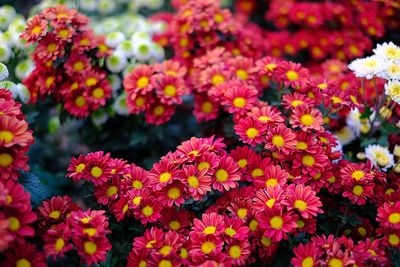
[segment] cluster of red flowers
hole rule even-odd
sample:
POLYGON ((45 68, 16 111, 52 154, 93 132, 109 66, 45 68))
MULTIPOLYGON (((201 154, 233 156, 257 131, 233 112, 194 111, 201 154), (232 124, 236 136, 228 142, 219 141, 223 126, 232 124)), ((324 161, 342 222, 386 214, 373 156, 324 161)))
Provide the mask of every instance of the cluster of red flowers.
POLYGON ((106 77, 106 72, 99 65, 99 61, 111 52, 104 42, 104 37, 94 35, 93 31, 87 27, 89 19, 74 9, 69 9, 65 6, 59 5, 44 10, 28 21, 27 27, 21 37, 26 39, 28 44, 36 44, 32 57, 35 63, 36 68, 23 82, 28 88, 31 94, 30 102, 35 103, 40 95, 51 94, 59 101, 64 102, 64 108, 73 115, 79 117, 84 117, 105 104, 107 99, 111 96, 112 88, 106 77))
POLYGON ((137 67, 125 77, 123 84, 127 94, 127 107, 129 112, 133 114, 145 113, 146 122, 157 125, 169 121, 175 110, 176 105, 182 104, 182 96, 190 92, 185 82, 184 77, 188 70, 177 61, 164 61, 163 63, 150 66, 145 65, 141 65, 137 67))
POLYGON ((33 142, 32 131, 28 130, 28 124, 20 109, 21 105, 13 100, 11 92, 5 89, 0 89, 0 253, 4 253, 6 259, 0 262, 0 266, 27 266, 28 263, 38 267, 45 266, 45 259, 44 254, 36 251, 36 246, 26 242, 25 238, 34 237, 35 231, 31 225, 36 219, 36 215, 32 210, 30 194, 24 190, 23 186, 17 183, 20 169, 26 171, 30 168, 27 166, 28 157, 26 154, 30 146, 33 142))
POLYGON ((54 259, 59 258, 63 258, 68 251, 75 249, 81 257, 83 263, 90 265, 102 262, 106 260, 107 253, 111 249, 111 245, 106 235, 110 233, 108 219, 104 210, 88 210, 84 211, 74 203, 70 197, 66 196, 57 196, 43 202, 38 209, 38 222, 39 236, 44 240, 44 249, 46 256, 54 259))
POLYGON ((293 249, 295 256, 292 260, 292 264, 296 267, 313 266, 383 266, 388 266, 389 262, 386 253, 385 255, 384 244, 379 240, 373 240, 367 239, 364 241, 360 241, 355 245, 352 239, 344 237, 335 237, 332 235, 327 236, 323 235, 321 236, 315 236, 311 238, 311 241, 305 244, 301 244, 293 249))

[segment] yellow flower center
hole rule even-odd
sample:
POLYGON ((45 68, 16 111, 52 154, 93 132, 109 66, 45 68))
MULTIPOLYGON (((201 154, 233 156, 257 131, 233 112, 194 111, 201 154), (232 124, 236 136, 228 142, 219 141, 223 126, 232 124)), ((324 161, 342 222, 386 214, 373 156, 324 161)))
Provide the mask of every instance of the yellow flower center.
POLYGON ((298 80, 299 76, 298 73, 292 70, 288 70, 286 73, 286 75, 289 81, 294 81, 298 80))
POLYGON ((96 85, 98 81, 97 80, 96 78, 92 77, 90 79, 89 77, 86 81, 86 86, 89 87, 96 85))
POLYGON ((246 131, 246 135, 249 136, 247 137, 251 139, 256 137, 258 135, 259 131, 255 128, 250 128, 246 131))
POLYGON ((83 96, 79 96, 75 99, 75 103, 77 107, 83 107, 86 103, 86 101, 84 97, 83 96))
POLYGON ((183 248, 181 248, 180 255, 181 258, 184 259, 188 258, 188 253, 187 249, 183 248))
POLYGON ((243 108, 246 104, 246 99, 245 99, 242 97, 236 97, 235 99, 234 97, 233 103, 234 107, 239 108, 243 108))
POLYGON ((258 226, 258 221, 254 219, 252 219, 249 224, 249 229, 253 232, 257 230, 258 226))
POLYGON ((301 116, 300 120, 303 125, 308 126, 312 125, 314 122, 314 118, 309 114, 305 114, 301 116))
POLYGON ((41 27, 40 26, 36 26, 32 29, 31 33, 34 35, 39 35, 42 31, 41 27))
POLYGON ((61 251, 64 247, 65 246, 65 242, 63 238, 58 238, 55 243, 55 249, 57 252, 61 251))
POLYGON ((305 103, 301 100, 295 100, 291 102, 291 105, 294 107, 296 107, 305 103))
POLYGON ((213 108, 213 106, 211 102, 209 101, 205 101, 202 105, 202 111, 207 114, 211 113, 213 108))
POLYGON ((209 254, 216 248, 215 244, 209 241, 204 242, 201 246, 201 251, 205 254, 209 254))
POLYGON ((95 253, 96 253, 97 249, 97 245, 94 242, 90 241, 86 241, 84 244, 84 249, 87 254, 91 255, 95 253))
POLYGON ((305 225, 304 221, 300 220, 299 220, 297 221, 296 222, 296 223, 298 227, 299 229, 300 227, 300 229, 304 227, 305 225))
POLYGON ((80 163, 76 168, 76 172, 79 173, 80 173, 85 169, 86 165, 84 163, 80 163))
POLYGON ((217 228, 214 226, 210 226, 206 227, 203 231, 203 233, 207 235, 212 234, 214 234, 215 233, 217 228))
POLYGON ((85 228, 83 231, 83 233, 87 234, 92 237, 93 236, 97 233, 97 232, 96 228, 85 228))
POLYGON ((364 172, 360 170, 358 170, 354 171, 351 175, 351 177, 357 181, 358 181, 363 178, 364 178, 365 174, 364 172))
POLYGON ((285 142, 284 143, 284 138, 280 135, 274 135, 272 139, 272 143, 274 146, 281 147, 283 146, 285 142))
POLYGON ((172 187, 174 188, 169 189, 167 194, 170 199, 175 200, 179 198, 181 194, 181 193, 180 189, 176 187, 172 187))
POLYGON ((216 86, 224 82, 225 80, 224 76, 220 75, 221 74, 217 74, 213 76, 212 75, 211 81, 214 86, 216 86))
POLYGON ((143 89, 144 88, 148 85, 150 80, 149 79, 148 77, 144 76, 140 78, 139 78, 136 83, 136 85, 139 89, 143 89))
POLYGON ((395 234, 389 234, 388 239, 389 243, 393 246, 397 246, 398 245, 400 241, 399 237, 395 234))
POLYGON ((144 188, 143 187, 143 183, 141 181, 137 180, 134 180, 132 184, 133 188, 138 189, 144 188))
POLYGON ((69 30, 67 29, 63 29, 59 31, 58 34, 60 37, 64 39, 68 37, 69 33, 69 30))
POLYGON ((115 186, 111 186, 107 189, 106 193, 107 197, 109 197, 113 196, 118 192, 118 188, 115 186))
POLYGON ((247 215, 247 209, 243 208, 239 208, 237 211, 237 214, 240 219, 244 219, 247 215))
POLYGON ((275 178, 271 178, 267 179, 265 183, 266 187, 274 187, 278 184, 278 180, 275 178))
POLYGON ((13 231, 17 231, 19 230, 21 225, 20 226, 20 221, 15 217, 11 217, 8 219, 9 223, 9 230, 13 231))
POLYGON ((13 159, 11 155, 8 153, 1 153, 0 156, 0 166, 3 167, 7 167, 13 163, 13 159))
POLYGON ((270 246, 272 243, 271 239, 267 237, 263 236, 261 239, 261 243, 266 247, 270 246))
POLYGON ((216 173, 216 177, 217 181, 222 183, 223 182, 227 181, 228 179, 228 172, 226 170, 222 169, 218 169, 216 173))
POLYGON ((314 261, 312 257, 309 256, 303 259, 301 267, 313 267, 314 265, 314 261))
POLYGON ((56 77, 50 76, 52 77, 48 77, 45 82, 47 88, 50 88, 51 85, 53 85, 55 78, 56 77))
POLYGON ((282 217, 278 216, 275 216, 271 218, 269 222, 270 222, 271 227, 276 230, 277 230, 281 229, 283 225, 283 221, 282 217))
POLYGON ((16 262, 16 267, 30 267, 32 266, 30 262, 24 258, 20 259, 16 262))
POLYGON ((363 187, 361 185, 357 185, 353 187, 353 193, 358 196, 362 195, 363 191, 363 187))
POLYGON ((4 131, 0 131, 0 141, 2 141, 7 144, 13 141, 14 137, 14 135, 11 131, 3 130, 4 131))
POLYGON ((54 43, 52 43, 47 46, 47 51, 50 53, 54 52, 57 48, 57 45, 54 43))
POLYGON ((49 217, 55 219, 59 219, 60 215, 61 215, 60 211, 56 210, 54 210, 49 213, 49 217))
POLYGON ((167 172, 165 172, 161 174, 159 178, 159 181, 162 182, 168 182, 171 178, 172 177, 171 173, 167 172))
POLYGON ((152 248, 155 246, 153 246, 156 242, 156 240, 151 240, 146 244, 146 248, 152 248))
POLYGON ((268 63, 270 64, 266 64, 264 67, 264 70, 269 71, 273 71, 277 66, 277 65, 273 63, 268 63))
POLYGON ((393 224, 396 224, 400 222, 400 213, 395 212, 395 213, 390 214, 390 216, 388 218, 389 222, 393 224))
POLYGON ((237 245, 233 245, 235 246, 231 246, 229 250, 229 254, 233 259, 237 259, 241 257, 242 253, 241 248, 237 245))
POLYGON ((309 167, 313 166, 315 164, 315 160, 313 156, 309 155, 305 155, 304 157, 303 155, 302 162, 303 164, 309 167))
POLYGON ((238 162, 238 164, 240 168, 244 168, 246 165, 247 167, 248 161, 245 159, 240 159, 238 162))
POLYGON ((91 175, 96 178, 100 177, 103 173, 102 169, 96 166, 92 168, 91 171, 91 175))
POLYGON ((358 227, 358 229, 357 229, 359 234, 362 236, 366 236, 366 229, 363 227, 358 227))
POLYGON ((248 78, 248 74, 245 70, 241 69, 240 69, 236 71, 236 76, 240 78, 242 80, 247 80, 248 78))
POLYGON ((264 171, 263 170, 259 168, 255 168, 252 172, 252 174, 251 172, 252 177, 257 177, 262 176, 264 175, 264 171))
POLYGON ((155 107, 153 111, 153 113, 157 116, 159 116, 163 114, 165 110, 164 106, 160 105, 159 105, 155 107))
POLYGON ((199 185, 199 181, 197 177, 195 176, 189 176, 187 179, 188 183, 190 187, 197 188, 199 185))
POLYGON ((162 259, 159 264, 158 266, 161 267, 173 267, 172 262, 170 260, 162 259))
POLYGON ((172 249, 172 247, 167 245, 166 245, 162 247, 161 248, 159 251, 159 253, 165 256, 169 255, 172 249))
POLYGON ((270 199, 265 202, 265 205, 269 207, 270 208, 272 208, 275 203, 276 200, 273 198, 270 199))
POLYGON ((333 258, 329 260, 328 265, 330 267, 342 267, 343 265, 343 264, 342 260, 341 260, 337 258, 333 258))
POLYGON ((306 202, 302 200, 296 200, 294 203, 294 207, 299 210, 301 211, 305 211, 306 210, 308 206, 306 202))
POLYGON ((135 205, 139 205, 141 203, 142 197, 140 196, 136 196, 138 197, 134 197, 132 201, 133 204, 135 205))
POLYGON ((92 96, 95 98, 99 99, 104 97, 104 90, 101 88, 96 88, 94 91, 93 89, 92 96))
POLYGON ((208 168, 206 169, 210 168, 210 164, 207 162, 201 162, 198 166, 198 170, 200 171, 204 169, 204 168, 208 168))
POLYGON ((267 116, 262 116, 258 117, 258 120, 262 122, 266 122, 271 121, 271 118, 267 116))
POLYGON ((174 220, 170 222, 169 225, 169 226, 172 230, 177 231, 179 228, 180 230, 181 225, 179 221, 174 220))
POLYGON ((177 89, 176 88, 174 85, 167 85, 166 87, 165 85, 164 91, 165 95, 169 96, 170 97, 174 97, 176 94, 177 89))
POLYGON ((146 206, 143 208, 142 209, 143 216, 144 214, 146 217, 150 217, 153 213, 153 207, 152 207, 148 205, 146 206))
POLYGON ((231 237, 233 237, 237 232, 231 227, 227 227, 229 228, 226 228, 224 232, 226 232, 224 233, 231 237))

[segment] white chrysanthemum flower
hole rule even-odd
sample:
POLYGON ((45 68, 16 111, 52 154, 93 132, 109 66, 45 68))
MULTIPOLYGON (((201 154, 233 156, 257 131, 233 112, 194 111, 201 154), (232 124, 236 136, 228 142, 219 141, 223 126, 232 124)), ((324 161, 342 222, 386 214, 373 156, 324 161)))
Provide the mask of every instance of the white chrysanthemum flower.
POLYGON ((114 74, 108 75, 108 78, 107 78, 111 85, 111 88, 112 86, 114 92, 121 88, 122 83, 121 79, 118 75, 114 74))
POLYGON ((17 78, 21 80, 27 77, 34 69, 34 65, 32 60, 28 59, 18 63, 15 69, 15 74, 17 78))
POLYGON ((167 28, 167 24, 165 22, 161 21, 158 21, 151 24, 151 33, 154 34, 161 34, 166 32, 167 28))
POLYGON ((78 4, 79 6, 82 10, 92 12, 96 10, 97 6, 97 1, 95 0, 79 0, 78 4))
POLYGON ((133 57, 134 53, 134 47, 133 42, 129 40, 125 40, 118 45, 116 50, 121 52, 122 53, 127 57, 129 58, 133 57))
POLYGON ((120 72, 125 68, 127 64, 127 60, 126 56, 122 53, 118 51, 114 51, 112 54, 107 57, 106 61, 106 65, 109 70, 114 73, 116 73, 120 72))
POLYGON ((4 5, 0 7, 0 30, 6 30, 11 23, 14 19, 17 13, 16 14, 15 8, 9 5, 4 5))
POLYGON ((112 48, 116 48, 118 45, 126 39, 124 33, 117 31, 116 32, 112 32, 107 35, 106 38, 105 42, 107 45, 108 46, 112 48))
POLYGON ((349 69, 353 71, 356 77, 364 77, 367 79, 371 79, 378 74, 380 74, 384 69, 385 65, 384 63, 385 61, 381 58, 375 55, 369 57, 353 60, 348 66, 349 69))
POLYGON ((1 63, 0 64, 0 81, 2 81, 6 79, 9 75, 9 73, 8 69, 5 64, 1 63))
POLYGON ((379 57, 385 60, 388 60, 400 63, 400 47, 396 45, 392 42, 386 43, 385 41, 385 43, 377 45, 377 48, 373 49, 373 52, 379 57))
POLYGON ((129 113, 126 104, 126 94, 122 94, 116 98, 113 104, 113 107, 117 114, 125 116, 129 115, 129 113))
POLYGON ((384 65, 383 71, 377 75, 379 77, 388 80, 392 80, 396 79, 400 80, 400 64, 397 64, 391 61, 387 61, 384 65))
POLYGON ((9 26, 8 31, 21 34, 25 29, 26 27, 26 22, 24 18, 25 17, 16 17, 13 21, 9 26))
POLYGON ((134 43, 139 42, 145 40, 150 41, 152 40, 150 35, 146 32, 141 31, 139 32, 140 31, 136 32, 131 36, 131 41, 134 43))
POLYGON ((151 48, 152 54, 152 59, 153 57, 155 61, 162 61, 165 57, 165 52, 163 48, 163 47, 158 44, 153 42, 152 45, 152 50, 151 48))
POLYGON ((355 140, 356 138, 356 137, 353 131, 349 126, 345 126, 340 130, 339 131, 334 133, 338 139, 339 141, 343 146, 348 144, 355 140))
POLYGON ((140 39, 142 40, 138 40, 133 46, 133 53, 135 58, 139 61, 143 62, 149 60, 152 55, 152 51, 153 45, 152 47, 153 42, 145 39, 140 39))
POLYGON ((393 148, 393 153, 396 157, 400 157, 400 145, 395 145, 394 150, 393 148))
POLYGON ((115 11, 116 9, 116 5, 115 1, 105 0, 100 0, 98 4, 98 12, 101 14, 109 14, 115 11))
POLYGON ((29 102, 31 95, 28 89, 24 84, 20 83, 18 83, 15 88, 16 91, 20 100, 25 104, 29 102))
POLYGON ((378 166, 384 171, 393 166, 394 166, 394 156, 390 153, 388 149, 379 145, 375 144, 377 145, 369 145, 365 150, 365 152, 366 158, 370 160, 373 164, 378 166))
MULTIPOLYGON (((332 152, 340 152, 341 155, 343 155, 343 146, 341 142, 340 141, 339 137, 333 134, 331 135, 337 140, 337 144, 336 146, 332 148, 332 152)), ((342 157, 342 156, 336 160, 333 161, 333 163, 335 163, 339 162, 342 157)))
POLYGON ((2 43, 0 43, 0 62, 8 62, 12 55, 12 52, 10 48, 6 44, 2 43))
POLYGON ((91 24, 91 25, 94 30, 96 34, 108 34, 112 32, 119 31, 119 24, 118 20, 114 17, 110 17, 105 19, 104 20, 98 21, 93 20, 91 24))
POLYGON ((11 49, 13 48, 15 44, 16 38, 15 38, 13 33, 8 31, 4 31, 6 32, 2 32, 0 36, 0 43, 7 46, 11 49))
POLYGON ((91 119, 93 123, 97 126, 99 126, 105 123, 109 117, 107 113, 104 109, 98 109, 91 114, 91 119))
POLYGON ((360 120, 361 114, 357 107, 355 108, 350 111, 346 119, 346 122, 349 127, 353 130, 356 136, 359 136, 360 134, 360 130, 362 125, 360 120))
POLYGON ((391 97, 392 100, 399 104, 400 104, 400 80, 390 80, 392 81, 387 81, 389 82, 385 84, 385 94, 391 97))

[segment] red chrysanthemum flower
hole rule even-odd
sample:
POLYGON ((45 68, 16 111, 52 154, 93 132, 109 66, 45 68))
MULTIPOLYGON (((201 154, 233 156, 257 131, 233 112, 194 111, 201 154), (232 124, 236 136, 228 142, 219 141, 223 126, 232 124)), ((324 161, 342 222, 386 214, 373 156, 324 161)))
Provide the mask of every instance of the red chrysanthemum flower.
POLYGON ((265 138, 265 149, 267 149, 273 152, 276 152, 284 154, 288 154, 294 151, 297 142, 296 139, 296 134, 289 128, 287 128, 284 124, 280 124, 275 127, 271 127, 267 133, 266 137, 265 138))
POLYGON ((311 267, 316 265, 314 264, 318 264, 318 260, 320 256, 320 251, 315 248, 314 242, 310 242, 305 244, 300 243, 299 246, 295 247, 293 251, 296 257, 292 258, 291 263, 296 267, 306 267, 310 266, 311 267))
POLYGON ((297 107, 293 110, 293 113, 290 118, 290 124, 294 127, 300 127, 303 131, 314 130, 319 131, 323 131, 324 129, 322 125, 323 124, 323 120, 322 115, 320 111, 312 107, 304 106, 306 105, 302 105, 297 107))
POLYGON ((8 228, 9 232, 13 235, 13 237, 20 241, 24 239, 25 237, 29 237, 33 236, 35 232, 33 228, 29 224, 33 223, 37 218, 36 214, 30 210, 28 210, 21 213, 20 212, 10 211, 6 213, 6 218, 8 221, 8 228))
POLYGON ((26 39, 28 44, 34 43, 35 42, 45 35, 46 35, 47 31, 48 21, 39 16, 34 16, 27 22, 27 26, 23 33, 21 34, 20 38, 26 39))
POLYGON ((225 229, 223 230, 224 236, 225 234, 224 239, 228 240, 227 241, 227 242, 232 241, 240 241, 247 240, 249 236, 250 231, 248 226, 244 224, 243 220, 238 218, 233 218, 225 217, 224 220, 225 229))
POLYGON ((290 86, 293 88, 297 88, 304 87, 306 84, 309 78, 309 74, 308 70, 302 67, 301 64, 294 63, 292 62, 284 61, 279 64, 277 71, 278 75, 278 80, 284 83, 285 86, 290 86))
POLYGON ((134 211, 135 217, 139 219, 144 224, 151 222, 155 222, 161 217, 160 212, 162 208, 162 207, 159 202, 158 202, 152 197, 146 197, 141 200, 140 206, 136 209, 134 211))
POLYGON ((221 233, 224 231, 224 216, 220 215, 216 213, 213 212, 208 214, 207 213, 203 214, 201 220, 199 219, 194 219, 193 224, 193 226, 191 230, 191 233, 196 233, 196 235, 205 236, 209 235, 216 236, 216 237, 221 233))
POLYGON ((372 166, 371 164, 359 163, 352 163, 348 162, 347 164, 340 169, 340 174, 342 179, 344 183, 351 183, 354 181, 362 183, 367 183, 372 181, 374 177, 373 173, 372 172, 372 166))
POLYGON ((345 185, 343 196, 349 199, 350 199, 353 204, 362 205, 366 204, 367 199, 372 198, 374 194, 373 190, 374 184, 372 183, 361 183, 354 181, 353 181, 345 185))
POLYGON ((224 95, 224 100, 223 98, 222 104, 226 106, 229 113, 241 113, 243 114, 250 110, 254 105, 257 99, 257 91, 255 88, 245 85, 241 83, 233 83, 229 89, 224 95))
POLYGON ((235 148, 236 149, 230 151, 230 156, 235 160, 233 161, 237 162, 239 166, 242 171, 246 169, 248 167, 249 163, 250 160, 256 156, 256 152, 252 149, 246 146, 240 147, 239 146, 235 148))
POLYGON ((263 124, 259 123, 255 121, 251 118, 250 117, 246 117, 239 120, 237 124, 233 127, 240 140, 247 144, 249 144, 254 147, 262 142, 267 129, 267 126, 263 124))
POLYGON ((298 211, 301 216, 306 219, 317 216, 319 213, 323 213, 322 209, 319 208, 322 207, 322 203, 316 195, 315 191, 312 191, 311 187, 298 184, 300 185, 291 184, 284 190, 287 195, 286 199, 281 203, 287 206, 288 210, 294 210, 298 211))
POLYGON ((166 230, 170 230, 175 231, 179 233, 188 233, 194 217, 194 213, 184 210, 186 209, 179 209, 179 210, 175 207, 172 207, 168 208, 164 208, 161 213, 161 217, 159 220, 161 226, 166 230))
POLYGON ((22 147, 28 146, 33 143, 32 131, 28 129, 28 125, 25 121, 19 120, 15 117, 4 116, 0 116, 0 145, 3 147, 11 147, 15 145, 22 147))
POLYGON ((156 198, 157 196, 157 201, 163 206, 171 207, 171 206, 175 205, 179 207, 180 205, 184 203, 186 198, 188 198, 188 194, 186 192, 186 188, 184 184, 180 181, 176 180, 164 187, 160 190, 155 193, 156 198))
POLYGON ((301 172, 304 174, 308 174, 312 176, 316 175, 316 174, 321 172, 328 166, 329 162, 327 156, 323 153, 322 148, 318 147, 316 147, 312 153, 302 153, 296 154, 296 155, 293 161, 293 168, 300 168, 301 172))
POLYGON ((194 104, 194 108, 193 113, 196 118, 198 122, 205 121, 209 121, 217 118, 218 116, 220 107, 218 103, 216 102, 211 98, 204 94, 197 94, 195 95, 194 104))
POLYGON ((191 139, 183 142, 177 148, 176 153, 190 159, 195 158, 200 156, 205 153, 204 152, 208 151, 208 145, 205 144, 204 139, 200 138, 192 137, 191 139))
POLYGON ((213 189, 220 191, 228 190, 232 188, 236 188, 238 186, 238 182, 241 178, 240 172, 237 170, 239 170, 239 166, 230 156, 226 156, 221 159, 221 160, 214 174, 213 189))
POLYGON ((13 267, 18 266, 18 267, 22 266, 23 267, 27 266, 34 267, 46 267, 47 265, 45 255, 41 252, 37 251, 35 245, 23 242, 19 244, 16 243, 14 247, 10 248, 9 250, 5 252, 5 259, 1 265, 5 267, 13 267))
POLYGON ((82 260, 85 264, 90 265, 101 262, 105 261, 107 257, 108 252, 112 247, 108 239, 104 237, 98 237, 96 238, 92 238, 88 239, 84 238, 81 238, 74 240, 75 246, 78 253, 82 258, 82 260))
POLYGON ((149 181, 149 186, 153 186, 155 190, 160 190, 167 185, 173 182, 173 180, 178 180, 176 179, 180 178, 180 173, 176 165, 171 162, 167 160, 161 160, 161 161, 153 165, 152 169, 150 170, 148 175, 147 178, 149 181))
POLYGON ((256 215, 258 219, 260 228, 264 230, 264 235, 269 238, 273 241, 278 242, 283 239, 287 239, 287 235, 293 231, 298 227, 296 223, 298 216, 291 212, 284 212, 280 209, 274 208, 276 209, 267 209, 263 212, 259 213, 256 215))
POLYGON ((27 163, 29 158, 26 154, 30 148, 27 146, 22 148, 20 147, 0 148, 0 177, 7 179, 16 180, 19 175, 19 170, 29 171, 29 167, 27 163))
POLYGON ((112 167, 110 164, 110 153, 104 154, 103 150, 97 152, 93 152, 86 155, 85 159, 87 166, 84 171, 85 173, 83 176, 84 179, 90 181, 95 185, 100 185, 110 180, 113 176, 112 171, 112 167))
POLYGON ((103 205, 107 205, 113 203, 118 197, 121 192, 121 182, 119 178, 120 177, 113 177, 112 179, 103 184, 99 186, 94 187, 94 195, 97 200, 98 203, 103 205))
POLYGON ((183 167, 181 176, 183 179, 183 183, 185 183, 189 194, 195 200, 201 200, 203 196, 207 194, 207 192, 211 191, 211 176, 207 175, 208 169, 204 168, 199 171, 197 167, 191 165, 183 167))
POLYGON ((280 209, 281 207, 282 200, 284 199, 284 190, 279 186, 268 186, 265 188, 257 191, 254 199, 253 200, 253 205, 255 209, 254 209, 256 213, 263 212, 263 210, 267 208, 271 209, 273 208, 280 209))
POLYGON ((237 242, 231 242, 226 249, 228 253, 228 258, 230 258, 231 259, 233 264, 237 266, 245 266, 249 259, 251 255, 251 249, 250 245, 248 241, 244 241, 240 242, 236 241, 237 242))
POLYGON ((2 203, 2 207, 6 208, 4 209, 9 209, 20 212, 24 212, 30 210, 31 208, 31 202, 30 195, 29 193, 24 191, 24 187, 21 185, 17 183, 12 180, 8 180, 3 183, 1 183, 1 186, 4 191, 3 192, 5 195, 5 203, 2 203))
POLYGON ((65 256, 65 253, 72 249, 73 245, 69 242, 70 236, 70 229, 63 223, 59 223, 61 224, 56 225, 48 230, 44 236, 45 246, 44 244, 44 249, 46 253, 46 256, 55 258, 59 257, 61 258, 65 256))
POLYGON ((183 79, 172 76, 159 74, 154 77, 154 87, 157 88, 156 92, 159 99, 161 103, 169 105, 176 104, 181 104, 182 102, 181 96, 188 93, 188 91, 183 79))
POLYGON ((145 115, 146 122, 150 124, 160 125, 169 121, 174 113, 175 113, 176 106, 167 105, 157 102, 153 103, 152 103, 148 110, 146 110, 145 115))
POLYGON ((275 187, 278 185, 283 187, 286 183, 289 176, 289 174, 284 170, 281 167, 273 165, 270 165, 269 167, 265 169, 264 174, 264 175, 254 178, 254 186, 261 188, 275 187))
POLYGON ((133 164, 131 164, 125 168, 123 176, 125 180, 124 182, 127 186, 129 188, 137 189, 141 189, 148 186, 149 182, 148 177, 147 179, 148 172, 142 168, 137 166, 133 164))
POLYGON ((153 71, 152 67, 145 65, 139 65, 131 72, 126 76, 123 82, 123 85, 129 97, 129 95, 145 94, 153 90, 154 86, 155 85, 151 82, 152 74, 153 76, 153 71))
POLYGON ((388 203, 383 203, 383 206, 382 206, 378 208, 378 212, 376 220, 381 223, 381 226, 386 227, 390 229, 396 229, 394 230, 400 229, 400 201, 396 201, 396 202, 392 204, 388 203))
POLYGON ((279 112, 276 107, 270 106, 262 106, 260 107, 253 107, 250 112, 249 111, 247 115, 257 121, 263 124, 270 125, 270 126, 282 123, 286 120, 281 116, 280 110, 279 112))
POLYGON ((299 92, 295 92, 290 94, 285 94, 282 99, 282 106, 287 109, 293 109, 299 106, 305 105, 308 106, 314 106, 314 101, 303 94, 297 93, 299 92))

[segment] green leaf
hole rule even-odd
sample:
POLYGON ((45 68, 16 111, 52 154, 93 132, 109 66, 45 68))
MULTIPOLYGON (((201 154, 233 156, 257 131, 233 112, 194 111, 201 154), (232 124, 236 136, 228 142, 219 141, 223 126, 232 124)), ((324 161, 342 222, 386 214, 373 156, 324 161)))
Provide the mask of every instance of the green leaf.
POLYGON ((32 206, 35 207, 39 206, 42 202, 45 199, 51 196, 51 193, 49 187, 45 186, 35 174, 31 173, 23 172, 18 180, 31 195, 31 198, 32 206))

